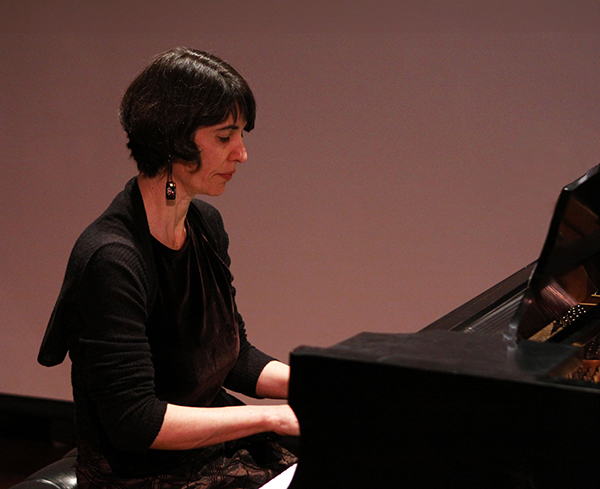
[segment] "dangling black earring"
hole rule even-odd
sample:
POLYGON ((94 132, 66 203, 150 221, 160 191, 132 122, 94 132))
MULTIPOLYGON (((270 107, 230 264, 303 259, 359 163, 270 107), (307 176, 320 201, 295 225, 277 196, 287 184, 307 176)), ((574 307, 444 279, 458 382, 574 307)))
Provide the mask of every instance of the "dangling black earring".
POLYGON ((176 186, 172 179, 172 166, 171 155, 169 158, 167 165, 167 180, 166 187, 165 192, 166 190, 166 197, 167 201, 172 201, 176 200, 176 186))

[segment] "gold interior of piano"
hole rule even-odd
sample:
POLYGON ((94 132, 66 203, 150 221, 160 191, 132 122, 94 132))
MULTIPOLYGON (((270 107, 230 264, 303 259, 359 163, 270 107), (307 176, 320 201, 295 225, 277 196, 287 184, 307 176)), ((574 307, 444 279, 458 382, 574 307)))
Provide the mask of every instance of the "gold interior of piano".
MULTIPOLYGON (((579 318, 600 303, 600 252, 590 256, 579 266, 556 278, 558 289, 575 305, 560 318, 552 322, 532 335, 528 339, 536 341, 546 341, 575 322, 579 318)), ((578 250, 579 245, 600 233, 600 215, 585 202, 573 197, 568 203, 561 221, 559 230, 555 245, 555 250, 578 250)), ((580 365, 566 377, 600 383, 600 331, 589 331, 582 335, 572 344, 581 348, 580 357, 580 365)))
MULTIPOLYGON (((593 335, 581 338, 574 344, 581 347, 580 365, 568 374, 567 378, 592 382, 596 383, 600 383, 600 332, 596 331, 593 335)), ((600 292, 597 291, 592 294, 584 301, 569 310, 565 315, 549 324, 529 339, 535 341, 546 341, 557 333, 570 325, 576 320, 584 315, 588 311, 600 303, 600 292)))
POLYGON ((587 381, 596 383, 600 383, 600 360, 595 360, 581 359, 581 365, 578 367, 567 376, 567 378, 572 379, 587 381))

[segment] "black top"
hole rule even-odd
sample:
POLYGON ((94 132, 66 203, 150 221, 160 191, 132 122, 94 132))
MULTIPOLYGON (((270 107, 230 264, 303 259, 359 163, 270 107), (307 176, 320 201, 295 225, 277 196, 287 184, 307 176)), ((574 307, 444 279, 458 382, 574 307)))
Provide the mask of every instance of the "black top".
MULTIPOLYGON (((72 379, 77 428, 80 435, 115 464, 133 467, 158 466, 162 456, 166 462, 175 455, 148 449, 160 430, 168 402, 190 405, 208 405, 216 387, 196 390, 191 384, 203 378, 205 370, 195 368, 205 361, 207 350, 198 346, 207 325, 214 326, 217 315, 225 319, 225 323, 216 322, 227 331, 225 345, 233 347, 215 379, 217 385, 224 377, 223 386, 250 396, 256 396, 256 383, 263 368, 272 358, 255 349, 247 340, 244 323, 235 306, 235 291, 229 269, 228 238, 217 210, 208 204, 194 199, 187 216, 188 227, 200 246, 192 246, 192 250, 208 275, 214 272, 214 287, 201 296, 209 311, 201 328, 180 329, 177 339, 159 324, 156 306, 164 297, 143 202, 136 179, 132 179, 104 213, 82 233, 71 254, 62 288, 47 329, 38 359, 45 366, 61 364, 68 350, 72 363, 72 379), (182 365, 178 344, 187 348, 187 365, 182 365), (200 360, 195 361, 191 348, 200 354, 200 360), (235 328, 239 337, 239 355, 236 346, 235 328), (171 347, 161 342, 168 337, 171 347), (218 305, 219 314, 209 308, 218 305), (172 372, 165 365, 177 366, 172 372)), ((222 402, 218 395, 212 405, 222 402)), ((202 288, 199 281, 193 288, 202 288)))
POLYGON ((187 238, 181 250, 173 250, 153 239, 159 286, 156 303, 147 323, 147 334, 153 347, 153 358, 157 396, 179 405, 200 406, 209 406, 217 395, 227 375, 235 364, 239 349, 239 338, 234 315, 233 299, 229 285, 231 278, 229 270, 203 237, 197 238, 192 228, 187 226, 187 238))

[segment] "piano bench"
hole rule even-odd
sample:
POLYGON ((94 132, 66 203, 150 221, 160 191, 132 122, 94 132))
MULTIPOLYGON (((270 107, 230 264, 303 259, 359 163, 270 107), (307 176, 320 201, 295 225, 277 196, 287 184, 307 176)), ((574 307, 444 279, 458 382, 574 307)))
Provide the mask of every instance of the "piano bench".
POLYGON ((78 451, 74 449, 64 455, 64 457, 32 474, 28 478, 14 486, 10 489, 77 489, 77 480, 74 465, 78 451))

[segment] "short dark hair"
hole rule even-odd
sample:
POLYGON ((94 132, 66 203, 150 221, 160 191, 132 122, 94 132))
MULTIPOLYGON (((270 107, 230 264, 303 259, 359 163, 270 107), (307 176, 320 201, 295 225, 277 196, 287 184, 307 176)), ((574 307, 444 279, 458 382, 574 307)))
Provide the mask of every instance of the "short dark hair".
POLYGON ((253 130, 257 106, 253 94, 243 77, 226 62, 209 53, 188 48, 178 47, 157 56, 135 79, 127 89, 120 106, 120 119, 129 141, 127 145, 139 171, 149 177, 157 176, 173 159, 200 162, 199 151, 193 140, 195 132, 199 127, 206 127, 221 123, 231 115, 236 121, 240 116, 246 120, 245 131, 253 130))

